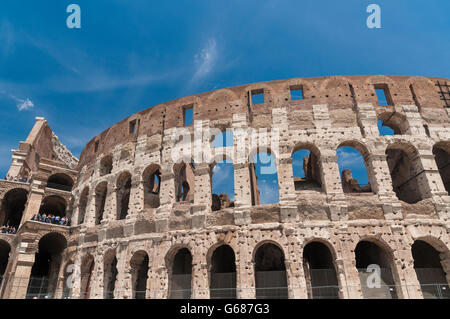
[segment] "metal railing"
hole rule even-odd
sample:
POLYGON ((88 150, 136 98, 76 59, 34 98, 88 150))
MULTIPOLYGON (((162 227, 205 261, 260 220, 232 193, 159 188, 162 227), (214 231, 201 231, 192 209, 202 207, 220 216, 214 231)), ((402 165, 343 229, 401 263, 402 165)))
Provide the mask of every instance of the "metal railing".
MULTIPOLYGON (((88 291, 80 291, 80 289, 69 288, 56 279, 50 280, 46 277, 34 277, 30 278, 13 276, 2 276, 0 280, 0 298, 21 299, 103 299, 106 294, 118 299, 160 299, 164 298, 179 299, 195 299, 199 298, 224 299, 245 298, 268 299, 282 299, 293 298, 299 295, 304 298, 319 299, 332 299, 341 298, 345 295, 350 296, 349 292, 358 292, 363 299, 399 299, 399 292, 403 291, 403 298, 420 298, 420 294, 408 296, 409 292, 421 291, 424 299, 450 299, 450 288, 448 284, 440 283, 434 283, 415 285, 387 285, 383 284, 377 288, 371 288, 365 285, 351 286, 340 286, 336 285, 322 286, 304 286, 300 287, 292 286, 279 286, 248 288, 242 288, 234 286, 226 288, 211 288, 207 289, 176 287, 166 290, 143 290, 131 291, 117 288, 105 294, 102 290, 91 286, 88 291), (391 295, 392 290, 397 293, 391 295)), ((188 285, 189 278, 184 278, 183 284, 188 285)), ((191 275, 181 275, 186 277, 191 275)))

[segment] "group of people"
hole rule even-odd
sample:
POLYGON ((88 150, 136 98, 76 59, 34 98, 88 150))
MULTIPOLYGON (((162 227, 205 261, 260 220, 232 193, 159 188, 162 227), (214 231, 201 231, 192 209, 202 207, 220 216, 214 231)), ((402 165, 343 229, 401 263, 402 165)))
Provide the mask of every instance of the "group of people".
POLYGON ((38 213, 31 218, 31 220, 37 221, 45 223, 49 223, 59 225, 66 226, 70 226, 70 220, 65 217, 61 217, 56 215, 50 214, 42 214, 38 213))
POLYGON ((0 227, 0 232, 4 234, 15 234, 16 232, 16 228, 12 226, 6 225, 4 225, 0 227))
POLYGON ((28 181, 28 177, 18 177, 16 176, 14 177, 8 174, 7 174, 4 179, 4 180, 11 181, 27 183, 28 181))

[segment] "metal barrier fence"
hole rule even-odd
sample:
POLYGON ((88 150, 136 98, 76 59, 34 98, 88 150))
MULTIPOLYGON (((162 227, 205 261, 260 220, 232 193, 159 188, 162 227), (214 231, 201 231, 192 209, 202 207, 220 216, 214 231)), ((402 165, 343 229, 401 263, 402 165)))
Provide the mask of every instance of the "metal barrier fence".
MULTIPOLYGON (((89 292, 80 291, 76 292, 66 286, 62 288, 61 282, 54 280, 53 284, 47 277, 34 277, 30 278, 4 276, 1 280, 0 298, 21 299, 103 299, 105 295, 114 298, 141 299, 159 299, 163 298, 180 299, 195 299, 207 296, 212 299, 254 298, 259 299, 284 299, 293 296, 294 290, 303 291, 303 295, 311 299, 333 299, 342 298, 342 292, 356 291, 360 290, 364 299, 397 299, 399 291, 406 291, 421 290, 424 299, 450 299, 450 288, 448 284, 440 283, 435 283, 416 285, 382 285, 377 288, 371 288, 364 285, 340 287, 336 285, 326 286, 293 287, 277 286, 258 288, 236 288, 235 286, 226 288, 193 289, 173 286, 167 290, 141 290, 135 291, 115 289, 106 293, 91 288, 89 292), (392 291, 396 294, 387 293, 392 291)), ((189 282, 187 276, 183 274, 185 283, 189 282)))

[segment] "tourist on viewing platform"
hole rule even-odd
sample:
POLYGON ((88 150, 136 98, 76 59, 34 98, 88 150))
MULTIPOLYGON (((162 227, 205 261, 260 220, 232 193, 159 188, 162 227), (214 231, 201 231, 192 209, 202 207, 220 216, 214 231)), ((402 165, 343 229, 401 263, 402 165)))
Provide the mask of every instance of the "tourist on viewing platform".
POLYGON ((41 222, 45 222, 46 218, 47 217, 45 213, 43 213, 40 220, 41 222))
POLYGON ((54 222, 52 223, 56 224, 59 224, 60 220, 60 216, 55 216, 54 218, 54 222))

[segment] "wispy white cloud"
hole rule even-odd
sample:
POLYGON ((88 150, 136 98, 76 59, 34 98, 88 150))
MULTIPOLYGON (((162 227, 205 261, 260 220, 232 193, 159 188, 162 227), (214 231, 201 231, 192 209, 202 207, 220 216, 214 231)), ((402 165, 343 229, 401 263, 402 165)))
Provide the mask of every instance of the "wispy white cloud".
POLYGON ((4 95, 5 96, 9 99, 13 100, 16 104, 17 109, 20 111, 29 110, 33 108, 34 108, 34 103, 28 98, 23 99, 23 98, 16 97, 16 96, 12 94, 8 94, 5 90, 0 90, 0 95, 4 95))
POLYGON ((17 103, 16 105, 19 111, 29 110, 30 109, 34 107, 34 104, 30 99, 26 98, 25 100, 21 99, 16 99, 17 103))
POLYGON ((208 40, 206 44, 201 50, 201 51, 194 56, 194 60, 196 68, 196 70, 191 80, 191 83, 202 80, 204 78, 212 72, 215 66, 218 59, 218 53, 216 41, 214 38, 208 40))
POLYGON ((338 155, 338 163, 343 167, 349 167, 353 166, 358 165, 364 162, 361 155, 356 151, 350 151, 343 149, 338 149, 337 153, 338 155))

